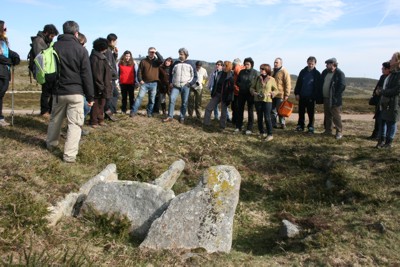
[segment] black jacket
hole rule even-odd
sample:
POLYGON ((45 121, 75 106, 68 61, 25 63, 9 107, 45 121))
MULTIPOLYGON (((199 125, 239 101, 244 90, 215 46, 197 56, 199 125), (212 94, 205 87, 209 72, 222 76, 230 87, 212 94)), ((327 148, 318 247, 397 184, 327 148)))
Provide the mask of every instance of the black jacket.
MULTIPOLYGON (((333 106, 342 106, 342 96, 344 91, 346 87, 345 78, 345 74, 338 68, 337 67, 332 77, 329 88, 330 88, 329 93, 330 105, 333 106)), ((323 84, 328 71, 326 68, 322 73, 321 76, 321 81, 320 86, 318 91, 317 102, 319 104, 323 103, 323 84)))
POLYGON ((59 56, 61 65, 59 85, 57 92, 58 95, 69 95, 80 94, 85 96, 88 102, 92 102, 94 97, 93 81, 88 52, 79 42, 77 38, 71 34, 63 34, 58 37, 58 41, 54 45, 54 47, 59 56))
MULTIPOLYGON (((316 100, 316 99, 318 95, 318 91, 320 87, 321 79, 321 74, 315 67, 312 71, 314 81, 313 82, 313 89, 311 97, 312 99, 316 100)), ((308 66, 305 67, 305 68, 301 70, 297 79, 296 84, 294 91, 295 96, 296 95, 300 95, 301 97, 302 93, 303 81, 306 73, 308 72, 308 66)))
POLYGON ((250 88, 253 80, 258 76, 258 72, 254 69, 244 69, 240 71, 238 77, 236 81, 236 84, 239 88, 239 95, 249 95, 250 93, 250 88))
POLYGON ((382 90, 382 95, 380 100, 381 112, 381 119, 388 121, 396 122, 400 120, 400 71, 395 71, 390 74, 387 82, 386 89, 382 90))

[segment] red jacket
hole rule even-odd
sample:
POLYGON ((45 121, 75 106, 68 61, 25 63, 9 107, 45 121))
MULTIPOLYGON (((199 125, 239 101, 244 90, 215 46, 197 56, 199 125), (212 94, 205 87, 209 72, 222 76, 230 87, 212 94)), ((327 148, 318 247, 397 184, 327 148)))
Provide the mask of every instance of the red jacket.
POLYGON ((121 65, 120 63, 119 68, 119 83, 122 84, 135 84, 135 65, 121 65))

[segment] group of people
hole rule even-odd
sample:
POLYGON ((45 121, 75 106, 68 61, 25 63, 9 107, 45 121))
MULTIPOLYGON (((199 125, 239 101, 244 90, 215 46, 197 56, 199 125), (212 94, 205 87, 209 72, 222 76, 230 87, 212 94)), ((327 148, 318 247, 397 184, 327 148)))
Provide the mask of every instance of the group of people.
MULTIPOLYGON (((46 84, 42 85, 41 104, 41 115, 50 117, 46 142, 47 148, 51 151, 58 146, 62 122, 67 117, 68 127, 64 149, 63 160, 71 163, 76 161, 85 116, 90 113, 89 125, 93 128, 105 126, 105 118, 115 122, 119 95, 118 85, 122 96, 121 111, 134 119, 140 109, 143 98, 148 94, 146 113, 148 117, 161 112, 165 115, 162 121, 166 123, 173 121, 177 97, 181 96, 179 122, 184 124, 187 111, 190 117, 195 116, 198 120, 202 120, 202 90, 207 87, 211 93, 211 98, 204 111, 203 124, 205 128, 211 127, 211 115, 219 119, 219 127, 225 130, 228 120, 234 124, 234 133, 252 134, 254 121, 254 106, 256 110, 258 130, 263 141, 272 141, 274 128, 286 129, 285 117, 278 115, 278 108, 290 95, 292 89, 290 75, 279 57, 274 60, 273 66, 263 63, 256 71, 252 57, 245 58, 243 62, 237 58, 232 61, 217 60, 213 73, 208 74, 200 60, 194 63, 188 59, 189 53, 185 47, 178 50, 178 59, 174 61, 171 57, 165 59, 155 47, 148 48, 148 55, 137 64, 131 52, 127 50, 118 59, 117 36, 111 33, 105 38, 99 38, 94 41, 90 56, 85 47, 86 37, 79 30, 79 25, 73 21, 68 21, 63 24, 63 34, 59 35, 53 46, 60 58, 60 72, 57 84, 46 84), (244 114, 246 105, 248 117, 246 128, 244 130, 244 114), (134 91, 138 86, 139 91, 135 100, 134 91), (228 106, 233 112, 229 119, 228 106), (167 107, 167 95, 170 101, 167 107)), ((344 73, 339 69, 337 60, 333 57, 325 61, 326 67, 321 73, 316 68, 317 59, 311 56, 307 60, 307 65, 300 72, 294 90, 295 97, 299 106, 299 117, 295 131, 314 133, 315 104, 324 104, 324 134, 331 135, 336 131, 335 138, 341 140, 343 129, 341 118, 342 96, 346 86, 344 73), (305 113, 308 113, 308 125, 305 124, 305 113)), ((383 74, 373 93, 376 99, 376 121, 373 137, 379 139, 377 147, 390 147, 393 141, 399 119, 400 99, 400 53, 396 52, 390 61, 383 64, 383 74)), ((10 50, 4 21, 0 21, 0 126, 8 126, 2 113, 2 102, 10 80, 10 68, 20 62, 18 54, 10 50)), ((50 23, 32 39, 31 59, 51 45, 59 30, 50 23)), ((30 68, 35 77, 34 69, 30 61, 30 68)))

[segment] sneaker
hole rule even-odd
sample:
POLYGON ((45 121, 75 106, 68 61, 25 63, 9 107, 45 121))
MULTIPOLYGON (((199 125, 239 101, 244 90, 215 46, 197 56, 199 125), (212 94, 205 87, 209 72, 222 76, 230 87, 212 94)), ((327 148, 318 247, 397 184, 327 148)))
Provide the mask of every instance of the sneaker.
POLYGON ((330 131, 325 131, 321 134, 323 135, 327 135, 328 136, 332 135, 332 132, 330 131))
POLYGON ((172 122, 173 120, 173 118, 169 117, 166 118, 161 121, 166 122, 172 122))
POLYGON ((65 158, 62 160, 66 163, 75 163, 76 161, 76 159, 72 158, 65 158))
POLYGON ((132 112, 128 115, 132 118, 134 118, 136 114, 133 112, 132 112))
POLYGON ((300 132, 304 131, 304 128, 302 126, 298 125, 295 130, 295 131, 300 132))
POLYGON ((263 133, 261 134, 260 135, 261 139, 263 139, 267 138, 268 134, 264 133, 263 133))
POLYGON ((184 124, 184 118, 180 118, 179 121, 179 123, 184 124))
POLYGON ((240 133, 240 129, 238 128, 237 127, 234 131, 235 135, 236 134, 240 133))
POLYGON ((5 119, 0 119, 0 126, 4 126, 2 127, 8 126, 11 124, 7 122, 6 123, 5 119))
POLYGON ((314 128, 312 127, 308 127, 308 133, 310 134, 314 134, 314 128))
POLYGON ((248 130, 246 130, 245 133, 247 135, 251 135, 252 133, 252 131, 248 130))
POLYGON ((99 122, 98 125, 101 126, 105 127, 108 126, 105 122, 99 122))
POLYGON ((46 113, 41 114, 41 116, 47 119, 51 118, 50 117, 50 113, 48 112, 44 112, 46 113))
POLYGON ((99 125, 97 124, 91 124, 90 127, 94 128, 94 129, 99 127, 99 125))
POLYGON ((336 139, 338 140, 342 139, 343 135, 341 134, 343 133, 337 132, 335 136, 336 139))
POLYGON ((265 140, 267 142, 269 142, 273 140, 273 136, 272 135, 268 135, 265 140))

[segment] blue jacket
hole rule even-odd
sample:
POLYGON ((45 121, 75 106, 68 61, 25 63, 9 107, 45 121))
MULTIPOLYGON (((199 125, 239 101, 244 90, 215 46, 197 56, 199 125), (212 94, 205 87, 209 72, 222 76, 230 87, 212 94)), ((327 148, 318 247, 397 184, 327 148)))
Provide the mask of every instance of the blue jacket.
MULTIPOLYGON (((313 82, 313 88, 311 94, 306 97, 310 97, 315 100, 317 100, 316 99, 318 95, 318 90, 320 86, 321 80, 321 74, 315 67, 312 71, 313 79, 312 84, 313 82)), ((308 66, 305 67, 305 68, 301 70, 297 79, 294 91, 295 96, 296 95, 300 95, 300 97, 306 96, 305 95, 302 89, 303 89, 303 84, 305 77, 305 76, 308 72, 308 66)))

